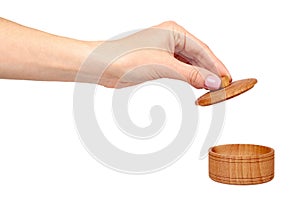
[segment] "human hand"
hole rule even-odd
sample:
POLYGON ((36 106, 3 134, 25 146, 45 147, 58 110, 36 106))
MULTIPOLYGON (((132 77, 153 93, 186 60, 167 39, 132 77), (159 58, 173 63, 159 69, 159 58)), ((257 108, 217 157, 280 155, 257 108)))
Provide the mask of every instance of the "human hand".
POLYGON ((0 17, 0 39, 0 78, 7 79, 18 79, 52 81, 75 81, 99 84, 108 87, 117 88, 129 86, 160 78, 171 78, 185 81, 197 88, 203 88, 214 90, 220 87, 220 77, 224 76, 228 76, 231 82, 230 74, 222 63, 212 52, 206 45, 188 32, 182 27, 173 22, 166 22, 141 31, 121 39, 102 42, 89 42, 58 36, 20 25, 0 17))
POLYGON ((223 76, 227 76, 231 79, 230 74, 224 65, 213 53, 208 46, 187 31, 182 27, 173 22, 166 22, 141 31, 124 38, 112 41, 101 43, 96 49, 94 54, 99 57, 101 63, 107 62, 98 83, 106 87, 115 88, 120 88, 135 85, 147 81, 162 78, 170 78, 185 81, 196 88, 203 88, 211 90, 215 90, 220 87, 221 81, 219 77, 223 76), (109 60, 103 61, 108 57, 114 61, 109 60))

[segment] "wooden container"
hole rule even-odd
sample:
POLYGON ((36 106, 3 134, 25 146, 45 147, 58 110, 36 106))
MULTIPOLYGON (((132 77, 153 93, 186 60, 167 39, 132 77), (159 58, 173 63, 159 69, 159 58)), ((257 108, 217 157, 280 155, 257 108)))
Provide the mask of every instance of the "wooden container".
POLYGON ((264 183, 270 181, 274 178, 274 151, 272 148, 264 146, 247 144, 230 144, 226 145, 221 145, 210 148, 209 153, 209 177, 213 180, 222 183, 228 184, 247 185, 264 183))

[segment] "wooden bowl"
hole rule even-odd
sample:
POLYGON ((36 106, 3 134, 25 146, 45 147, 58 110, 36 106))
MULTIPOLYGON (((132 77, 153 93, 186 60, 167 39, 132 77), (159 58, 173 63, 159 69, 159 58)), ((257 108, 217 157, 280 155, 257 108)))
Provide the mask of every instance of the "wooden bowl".
POLYGON ((272 148, 264 146, 247 144, 229 144, 227 145, 221 145, 210 148, 209 153, 209 177, 213 180, 218 182, 227 184, 246 185, 257 184, 264 183, 270 181, 274 178, 274 151, 272 148))

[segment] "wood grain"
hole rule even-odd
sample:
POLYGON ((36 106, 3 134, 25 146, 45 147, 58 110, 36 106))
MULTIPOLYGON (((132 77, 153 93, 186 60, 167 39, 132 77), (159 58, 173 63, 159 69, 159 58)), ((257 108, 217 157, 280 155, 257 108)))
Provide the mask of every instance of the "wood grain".
POLYGON ((211 91, 203 95, 196 100, 195 104, 197 105, 206 106, 214 104, 230 99, 243 93, 249 90, 254 87, 254 86, 257 82, 258 81, 254 78, 250 78, 248 79, 239 80, 234 82, 233 82, 226 87, 215 91, 211 91))
POLYGON ((217 146, 210 148, 209 153, 209 177, 213 180, 222 183, 228 184, 247 185, 264 183, 270 181, 274 178, 274 151, 272 148, 264 146, 247 144, 230 144, 228 145, 223 145, 217 146))
POLYGON ((221 88, 227 87, 230 83, 231 79, 227 76, 222 76, 221 79, 221 88))

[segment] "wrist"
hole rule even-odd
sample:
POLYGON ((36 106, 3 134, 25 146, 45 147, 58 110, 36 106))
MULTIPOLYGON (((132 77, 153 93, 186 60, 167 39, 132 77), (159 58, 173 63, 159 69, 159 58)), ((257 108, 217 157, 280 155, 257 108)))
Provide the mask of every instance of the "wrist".
POLYGON ((75 73, 73 81, 77 82, 90 83, 98 83, 99 75, 100 77, 101 72, 99 72, 105 65, 103 58, 104 56, 105 58, 105 53, 101 52, 103 53, 98 52, 97 47, 103 42, 99 41, 74 41, 74 46, 78 47, 74 47, 75 51, 73 51, 73 56, 72 60, 74 61, 74 64, 69 66, 71 67, 68 70, 75 73))

